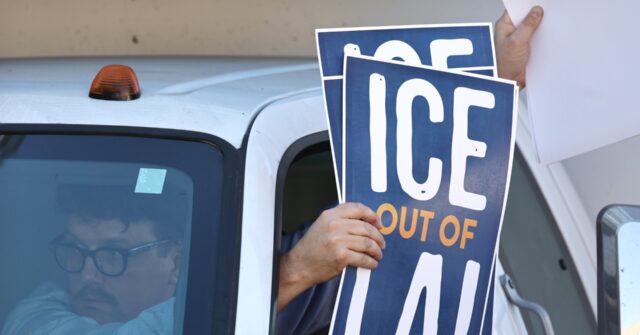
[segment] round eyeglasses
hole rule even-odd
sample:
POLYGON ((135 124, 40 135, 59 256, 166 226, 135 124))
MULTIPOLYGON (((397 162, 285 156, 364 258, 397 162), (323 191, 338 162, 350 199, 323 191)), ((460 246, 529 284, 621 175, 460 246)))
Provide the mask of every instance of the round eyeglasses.
POLYGON ((84 249, 74 244, 58 241, 56 239, 52 244, 54 256, 59 266, 64 270, 71 273, 79 273, 84 269, 86 258, 90 257, 98 271, 108 276, 119 276, 124 273, 127 267, 128 258, 131 256, 158 246, 171 242, 170 240, 161 240, 151 242, 128 249, 108 247, 104 247, 93 250, 84 249))

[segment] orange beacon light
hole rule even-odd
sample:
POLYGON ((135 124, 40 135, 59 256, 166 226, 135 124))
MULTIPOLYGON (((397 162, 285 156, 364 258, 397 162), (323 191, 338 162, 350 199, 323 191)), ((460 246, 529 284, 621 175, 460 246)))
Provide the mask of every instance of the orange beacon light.
POLYGON ((141 92, 136 74, 130 66, 111 64, 103 67, 98 73, 94 79, 89 92, 89 97, 97 99, 123 101, 134 100, 140 97, 141 92))

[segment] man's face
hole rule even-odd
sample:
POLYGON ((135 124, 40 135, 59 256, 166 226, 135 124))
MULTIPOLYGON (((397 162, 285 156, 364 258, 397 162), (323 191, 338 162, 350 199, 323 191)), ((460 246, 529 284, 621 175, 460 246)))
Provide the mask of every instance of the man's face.
MULTIPOLYGON (((72 311, 77 314, 90 317, 102 324, 112 322, 126 322, 136 317, 140 312, 173 296, 177 282, 179 251, 177 246, 171 245, 168 253, 159 251, 168 247, 166 246, 148 249, 128 257, 126 269, 120 276, 113 277, 105 275, 98 270, 90 257, 86 257, 83 271, 69 274, 69 289, 72 311)), ((157 240, 150 221, 131 222, 128 228, 119 219, 107 220, 86 218, 72 215, 68 223, 67 241, 89 250, 105 247, 128 249, 157 240)))

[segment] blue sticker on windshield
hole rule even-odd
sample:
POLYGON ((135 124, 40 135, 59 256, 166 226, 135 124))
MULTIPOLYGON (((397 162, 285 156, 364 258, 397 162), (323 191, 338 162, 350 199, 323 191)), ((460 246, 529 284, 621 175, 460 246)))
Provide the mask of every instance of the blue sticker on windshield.
POLYGON ((167 170, 165 169, 144 168, 140 168, 136 185, 135 193, 152 194, 162 194, 164 184, 167 170))

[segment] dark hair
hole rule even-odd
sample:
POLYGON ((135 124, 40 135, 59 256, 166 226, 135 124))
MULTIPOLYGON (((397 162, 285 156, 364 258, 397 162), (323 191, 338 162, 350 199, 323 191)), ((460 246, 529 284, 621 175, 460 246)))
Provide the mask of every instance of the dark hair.
POLYGON ((136 193, 132 185, 98 185, 76 184, 58 185, 57 196, 58 204, 63 211, 68 214, 101 219, 120 219, 125 225, 125 231, 131 223, 146 219, 152 222, 154 232, 157 238, 178 241, 183 240, 185 227, 188 219, 190 210, 187 192, 171 184, 165 184, 161 194, 136 193))

